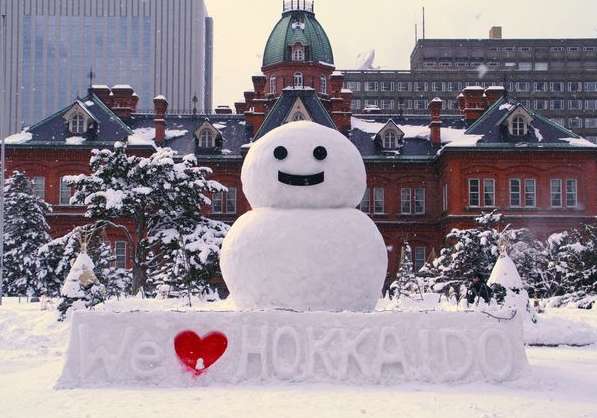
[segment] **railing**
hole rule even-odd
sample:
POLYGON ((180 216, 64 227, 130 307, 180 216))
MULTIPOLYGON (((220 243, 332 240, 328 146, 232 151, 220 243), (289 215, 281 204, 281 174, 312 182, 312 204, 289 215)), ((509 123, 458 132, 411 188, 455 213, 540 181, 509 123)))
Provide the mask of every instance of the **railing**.
POLYGON ((298 10, 301 11, 306 11, 314 13, 314 0, 283 0, 283 12, 298 10))

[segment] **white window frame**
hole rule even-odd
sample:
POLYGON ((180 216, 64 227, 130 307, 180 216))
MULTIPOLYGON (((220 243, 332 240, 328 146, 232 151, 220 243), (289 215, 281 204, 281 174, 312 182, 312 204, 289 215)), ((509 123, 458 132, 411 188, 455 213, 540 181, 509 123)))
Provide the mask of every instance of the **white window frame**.
POLYGON ((512 208, 518 208, 522 207, 522 182, 520 178, 510 178, 509 181, 509 206, 512 208), (517 196, 518 202, 518 204, 513 204, 514 195, 515 196, 517 196), (517 191, 513 191, 513 187, 514 183, 518 185, 518 189, 517 191))
POLYGON ((418 187, 414 189, 414 205, 413 207, 415 215, 421 215, 425 214, 426 210, 426 189, 422 187, 418 187))
POLYGON ((222 192, 215 192, 212 194, 211 205, 211 213, 214 214, 223 214, 224 212, 224 193, 222 192))
POLYGON ((59 185, 59 205, 62 206, 73 206, 70 202, 70 198, 72 198, 73 194, 72 186, 69 186, 65 180, 63 179, 67 176, 61 176, 59 180, 60 184, 59 185), (65 197, 68 192, 68 199, 65 199, 65 197))
POLYGON ((386 149, 396 149, 398 146, 398 135, 395 130, 391 129, 387 129, 383 134, 382 142, 383 144, 383 148, 386 149))
POLYGON ((277 82, 276 77, 272 76, 269 81, 270 89, 270 94, 276 94, 276 84, 277 82))
POLYGON ((535 179, 524 179, 524 207, 529 208, 537 208, 537 189, 536 184, 537 184, 535 179), (529 185, 532 184, 532 191, 529 191, 529 185), (529 197, 532 198, 532 204, 529 204, 529 197))
POLYGON ((199 139, 198 144, 199 148, 214 148, 215 146, 215 136, 211 129, 207 127, 206 127, 199 132, 199 139))
POLYGON ((292 48, 292 61, 299 62, 304 62, 305 60, 305 49, 303 45, 299 44, 295 44, 292 48))
POLYGON ((412 189, 410 188, 401 188, 401 195, 400 193, 401 198, 400 202, 401 214, 404 215, 411 215, 412 213, 412 189))
POLYGON ((377 187, 373 189, 373 200, 374 198, 373 206, 374 214, 381 215, 385 214, 385 192, 384 188, 378 187, 377 187), (378 203, 380 204, 379 209, 381 210, 378 210, 378 203))
POLYGON ((496 207, 496 183, 495 179, 485 178, 487 179, 483 179, 483 203, 484 207, 492 207, 490 208, 496 207), (490 190, 491 189, 489 194, 487 190, 489 185, 490 190), (491 202, 488 202, 488 197, 490 198, 491 202))
POLYGON ((578 183, 577 179, 568 178, 566 181, 566 207, 571 208, 578 208, 578 183), (570 204, 570 197, 572 197, 574 202, 573 204, 570 204), (573 185, 573 187, 570 186, 573 185))
POLYGON ((77 111, 70 116, 69 125, 69 130, 72 134, 79 135, 84 134, 87 130, 87 118, 83 114, 77 111))
POLYGON ((513 136, 520 137, 525 135, 526 133, 526 123, 523 117, 521 116, 515 116, 512 121, 512 132, 513 136))
POLYGON ((550 206, 553 208, 561 208, 563 207, 562 184, 562 179, 557 178, 553 178, 551 179, 550 180, 550 206), (554 204, 554 197, 558 197, 556 198, 559 199, 559 204, 554 204), (559 184, 559 189, 557 190, 554 189, 554 184, 559 184))
POLYGON ((114 266, 117 268, 127 269, 127 241, 114 241, 114 256, 115 254, 114 266))
POLYGON ((476 208, 480 207, 481 203, 481 183, 479 178, 469 178, 468 181, 468 206, 472 208, 476 208), (476 192, 473 192, 472 187, 473 182, 476 182, 477 186, 477 188, 476 192), (472 204, 472 198, 474 194, 476 194, 477 204, 472 204))
POLYGON ((226 201, 225 207, 226 205, 225 210, 226 214, 236 214, 237 212, 237 195, 238 197, 237 188, 235 187, 228 187, 228 190, 225 195, 225 203, 226 201))
POLYGON ((326 76, 322 75, 320 78, 320 93, 323 94, 327 94, 328 87, 327 84, 327 80, 326 76))
POLYGON ((33 188, 34 195, 38 198, 42 200, 45 200, 45 184, 46 178, 43 176, 32 176, 31 181, 33 188))
POLYGON ((378 86, 378 82, 376 81, 365 81, 365 91, 368 92, 377 92, 379 88, 378 86))
POLYGON ((303 73, 299 72, 295 72, 293 78, 293 84, 295 88, 303 88, 304 86, 304 82, 303 73))

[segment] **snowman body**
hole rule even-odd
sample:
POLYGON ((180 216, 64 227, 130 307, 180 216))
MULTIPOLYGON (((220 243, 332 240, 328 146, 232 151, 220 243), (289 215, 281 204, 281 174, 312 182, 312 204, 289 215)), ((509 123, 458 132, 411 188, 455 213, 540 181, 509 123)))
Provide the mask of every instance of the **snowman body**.
POLYGON ((373 309, 381 293, 387 270, 387 251, 382 236, 370 218, 355 208, 361 200, 366 187, 366 176, 363 161, 355 146, 337 131, 309 122, 293 122, 274 130, 252 145, 243 165, 241 176, 243 190, 253 209, 239 218, 229 231, 223 243, 220 264, 224 279, 238 308, 246 310, 279 308, 301 311, 369 311, 373 309))

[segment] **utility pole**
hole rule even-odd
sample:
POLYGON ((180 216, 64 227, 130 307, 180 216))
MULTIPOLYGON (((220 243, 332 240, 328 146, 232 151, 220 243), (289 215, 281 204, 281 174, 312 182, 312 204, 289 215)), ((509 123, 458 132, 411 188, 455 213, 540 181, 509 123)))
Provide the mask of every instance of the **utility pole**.
POLYGON ((3 74, 2 95, 0 100, 2 105, 1 107, 0 114, 3 119, 0 123, 0 135, 1 139, 0 152, 1 167, 0 180, 0 184, 1 188, 0 193, 0 305, 2 305, 3 300, 4 272, 4 203, 5 198, 4 194, 5 174, 5 140, 6 134, 4 130, 4 115, 7 113, 5 107, 7 102, 6 97, 6 63, 7 59, 6 48, 7 25, 6 18, 6 14, 1 15, 2 37, 2 52, 3 74))

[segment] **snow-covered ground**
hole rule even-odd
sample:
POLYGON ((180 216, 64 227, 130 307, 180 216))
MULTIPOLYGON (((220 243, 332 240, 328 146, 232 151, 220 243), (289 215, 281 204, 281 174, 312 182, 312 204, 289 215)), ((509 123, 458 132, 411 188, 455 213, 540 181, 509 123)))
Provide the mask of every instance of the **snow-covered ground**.
MULTIPOLYGON (((370 387, 294 385, 262 387, 220 387, 189 389, 152 390, 112 389, 55 391, 53 387, 62 369, 62 356, 68 343, 69 323, 57 323, 54 311, 40 311, 39 304, 21 304, 10 298, 0 309, 0 418, 42 416, 46 418, 119 417, 248 417, 415 417, 478 417, 486 418, 509 417, 574 417, 597 418, 597 345, 579 348, 567 347, 548 348, 528 347, 527 352, 531 368, 528 375, 517 381, 500 385, 486 384, 446 385, 411 384, 394 387, 370 387)), ((553 309, 540 316, 540 320, 550 318, 578 321, 597 329, 597 310, 553 309)), ((106 309, 130 308, 131 304, 114 303, 106 309)), ((178 308, 175 302, 167 301, 168 309, 178 308)), ((148 302, 139 301, 139 308, 146 307, 148 302)))

